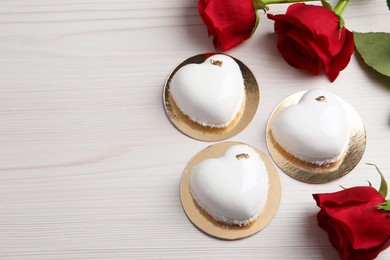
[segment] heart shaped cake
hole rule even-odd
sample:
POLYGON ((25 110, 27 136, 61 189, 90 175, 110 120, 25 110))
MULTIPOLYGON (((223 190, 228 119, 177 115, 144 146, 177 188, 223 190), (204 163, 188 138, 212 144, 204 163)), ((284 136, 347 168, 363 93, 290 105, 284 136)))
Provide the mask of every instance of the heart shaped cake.
POLYGON ((349 136, 348 123, 346 115, 339 98, 335 95, 327 91, 320 89, 313 89, 305 93, 297 104, 289 106, 282 111, 278 115, 271 125, 271 129, 272 135, 277 143, 288 153, 299 160, 321 166, 338 161, 346 151, 348 144, 349 136))
POLYGON ((256 151, 252 148, 246 145, 234 145, 226 150, 222 156, 217 158, 207 159, 194 166, 191 173, 190 180, 190 188, 191 194, 198 205, 217 221, 232 225, 246 225, 256 220, 266 203, 268 194, 269 186, 268 176, 264 162, 256 151))
POLYGON ((174 101, 181 112, 187 116, 193 121, 203 126, 222 128, 228 126, 236 117, 243 107, 245 94, 244 89, 244 80, 240 68, 233 58, 222 54, 209 56, 202 64, 189 64, 182 67, 177 71, 172 79, 170 87, 170 92, 174 101))

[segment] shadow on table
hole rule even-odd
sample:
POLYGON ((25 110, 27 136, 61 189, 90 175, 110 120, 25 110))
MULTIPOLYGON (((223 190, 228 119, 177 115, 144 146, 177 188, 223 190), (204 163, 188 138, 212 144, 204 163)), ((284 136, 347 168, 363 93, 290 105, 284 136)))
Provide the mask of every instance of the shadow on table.
POLYGON ((191 40, 191 46, 195 46, 202 50, 207 50, 204 52, 216 52, 213 45, 213 37, 208 36, 207 28, 204 24, 200 16, 199 16, 197 7, 189 7, 183 9, 183 22, 186 26, 187 30, 184 36, 191 40))
POLYGON ((382 87, 390 91, 390 77, 388 77, 378 72, 371 67, 366 64, 360 54, 355 50, 355 52, 354 54, 357 60, 359 65, 363 68, 365 74, 367 74, 370 79, 376 82, 382 87))
POLYGON ((328 239, 327 233, 322 229, 318 225, 317 218, 317 214, 309 214, 306 216, 305 223, 304 232, 307 237, 307 241, 311 241, 310 242, 314 248, 315 247, 318 251, 313 259, 322 259, 326 260, 333 259, 339 259, 337 250, 333 248, 328 239))

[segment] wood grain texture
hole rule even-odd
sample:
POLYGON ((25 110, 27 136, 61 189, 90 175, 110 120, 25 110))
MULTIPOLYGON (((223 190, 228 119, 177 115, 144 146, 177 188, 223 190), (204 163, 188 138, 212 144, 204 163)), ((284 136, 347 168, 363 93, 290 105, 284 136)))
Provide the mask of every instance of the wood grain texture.
MULTIPOLYGON (((182 210, 179 197, 179 183, 183 169, 192 156, 210 144, 188 138, 175 129, 166 117, 162 104, 162 90, 165 79, 173 68, 188 57, 201 53, 214 51, 211 40, 197 12, 195 0, 148 1, 70 0, 0 0, 0 259, 312 259, 337 259, 337 253, 330 245, 324 231, 317 227, 315 216, 318 210, 310 194, 340 190, 339 186, 366 185, 367 179, 377 186, 380 180, 372 167, 366 166, 365 162, 377 163, 390 181, 390 80, 373 72, 355 53, 349 65, 332 85, 323 75, 314 77, 288 66, 277 52, 273 23, 260 13, 261 23, 253 38, 228 53, 243 61, 255 74, 260 85, 261 97, 259 109, 251 124, 231 141, 247 142, 268 154, 265 142, 265 126, 272 109, 285 97, 295 92, 317 87, 324 87, 343 97, 359 112, 366 127, 368 139, 365 155, 354 171, 341 179, 324 185, 311 185, 298 182, 279 171, 283 191, 280 209, 271 224, 259 234, 244 240, 228 242, 211 238, 197 230, 188 220, 182 210)), ((351 1, 343 14, 346 24, 352 31, 390 31, 390 14, 384 0, 351 1)), ((273 5, 269 12, 284 13, 288 5, 273 5)), ((378 259, 390 259, 390 250, 386 250, 378 259)))

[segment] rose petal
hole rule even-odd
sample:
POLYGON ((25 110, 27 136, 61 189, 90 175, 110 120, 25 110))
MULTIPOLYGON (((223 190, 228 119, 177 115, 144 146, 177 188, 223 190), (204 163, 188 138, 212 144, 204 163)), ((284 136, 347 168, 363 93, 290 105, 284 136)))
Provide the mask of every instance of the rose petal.
POLYGON ((304 33, 297 28, 292 28, 286 35, 294 42, 294 46, 295 50, 291 51, 290 49, 284 50, 279 49, 280 52, 285 52, 290 53, 294 55, 294 61, 291 63, 302 63, 306 65, 301 67, 295 66, 295 67, 307 69, 311 73, 314 75, 318 75, 322 66, 322 61, 319 57, 317 52, 315 50, 306 39, 305 31, 304 33))
POLYGON ((213 40, 215 48, 221 47, 223 50, 227 50, 239 44, 249 38, 252 34, 253 29, 256 23, 256 13, 251 0, 240 1, 228 0, 201 0, 198 4, 198 10, 203 20, 207 27, 209 35, 214 35, 214 40, 213 40))
POLYGON ((353 33, 348 30, 344 28, 346 37, 345 42, 343 48, 337 55, 332 58, 330 62, 325 64, 324 69, 324 71, 327 76, 332 83, 335 79, 336 79, 339 74, 339 72, 343 70, 349 63, 352 55, 354 51, 354 42, 353 33))
POLYGON ((315 36, 315 40, 322 49, 327 52, 328 55, 335 55, 341 51, 344 41, 345 34, 338 34, 339 22, 339 18, 330 10, 321 6, 311 5, 307 5, 303 3, 299 3, 290 6, 287 10, 286 15, 293 19, 299 20, 301 24, 300 28, 304 28, 310 31, 313 36, 315 36))
POLYGON ((206 10, 208 3, 212 0, 205 0, 203 1, 199 1, 198 4, 198 11, 207 28, 209 37, 210 35, 215 35, 215 31, 212 26, 212 22, 206 14, 206 10))
POLYGON ((355 187, 338 192, 323 194, 314 194, 313 196, 321 210, 321 219, 319 215, 319 221, 327 221, 327 223, 318 223, 327 231, 332 244, 338 249, 341 257, 349 258, 352 253, 358 258, 350 258, 352 259, 373 259, 380 251, 389 246, 390 234, 390 218, 387 217, 387 213, 379 210, 376 205, 384 202, 384 198, 374 188, 368 187, 355 187), (339 247, 334 241, 334 231, 340 239, 339 247))
POLYGON ((349 258, 347 259, 362 260, 375 259, 379 254, 380 252, 384 250, 390 246, 390 238, 383 243, 377 247, 369 248, 371 249, 354 250, 349 252, 349 258))
POLYGON ((365 203, 368 201, 375 200, 375 202, 381 203, 384 202, 384 198, 380 195, 378 191, 371 187, 360 186, 358 187, 354 187, 336 192, 332 193, 314 194, 313 196, 316 201, 318 207, 322 208, 325 207, 330 207, 347 205, 365 203))
POLYGON ((319 70, 315 71, 316 66, 311 66, 311 64, 316 63, 316 59, 311 56, 305 49, 292 39, 286 36, 280 36, 277 45, 279 51, 287 62, 290 65, 297 68, 306 69, 310 69, 310 72, 315 75, 319 73, 319 70), (295 51, 283 51, 287 49, 292 49, 295 51))
POLYGON ((303 3, 297 3, 289 6, 286 13, 282 15, 276 15, 268 14, 267 17, 275 21, 274 26, 275 32, 279 33, 278 49, 288 63, 292 66, 309 70, 312 74, 317 75, 319 70, 323 67, 326 75, 332 83, 336 79, 340 71, 344 69, 349 63, 353 50, 353 37, 350 32, 344 28, 339 29, 339 19, 333 12, 322 6, 311 5, 307 5, 303 3), (287 36, 298 42, 303 47, 298 47, 291 49, 282 50, 282 46, 284 47, 293 46, 292 42, 288 44, 279 40, 286 41, 286 39, 280 36, 287 36), (304 62, 307 58, 308 52, 315 53, 316 59, 316 67, 307 66, 308 62, 304 62), (307 48, 307 53, 303 50, 307 48))
POLYGON ((303 30, 307 30, 307 28, 300 23, 299 19, 296 19, 288 16, 284 14, 276 15, 274 15, 269 13, 268 12, 267 17, 268 18, 275 21, 274 26, 274 30, 279 34, 287 34, 290 29, 296 27, 297 27, 303 30))
POLYGON ((327 231, 329 239, 331 243, 338 251, 342 250, 342 249, 344 245, 342 245, 343 241, 343 240, 340 236, 336 230, 336 228, 330 223, 331 221, 329 216, 322 210, 318 213, 317 218, 318 222, 320 227, 327 231))

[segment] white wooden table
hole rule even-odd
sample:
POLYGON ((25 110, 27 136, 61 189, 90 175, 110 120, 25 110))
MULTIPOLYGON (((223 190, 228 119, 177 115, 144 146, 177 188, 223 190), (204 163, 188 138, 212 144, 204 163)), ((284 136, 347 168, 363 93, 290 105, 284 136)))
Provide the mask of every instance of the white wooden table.
MULTIPOLYGON (((279 171, 283 191, 281 204, 277 215, 267 228, 252 237, 237 241, 221 241, 205 235, 190 223, 182 209, 179 197, 179 184, 182 171, 191 157, 210 144, 188 138, 173 127, 165 115, 162 104, 163 84, 170 71, 186 58, 197 54, 214 51, 211 40, 198 14, 195 0, 147 1, 115 0, 0 0, 0 259, 291 259, 337 259, 337 254, 328 241, 326 233, 316 225, 317 207, 310 194, 337 191, 343 186, 366 185, 368 179, 377 187, 380 180, 374 169, 364 163, 377 163, 390 182, 390 79, 372 72, 355 53, 349 65, 332 85, 324 75, 315 77, 287 65, 277 51, 273 24, 262 12, 260 25, 254 37, 228 53, 244 62, 256 76, 261 88, 261 99, 259 109, 251 124, 241 133, 230 140, 248 143, 268 154, 265 141, 265 126, 272 109, 285 97, 296 92, 317 87, 329 89, 353 105, 362 117, 368 136, 366 151, 359 165, 348 175, 331 183, 320 185, 303 184, 279 171)), ((390 31, 390 13, 384 0, 351 1, 343 14, 348 29, 359 31, 390 31)), ((273 5, 270 13, 284 13, 288 5, 273 5)), ((378 259, 390 259, 390 250, 386 250, 378 259)))

